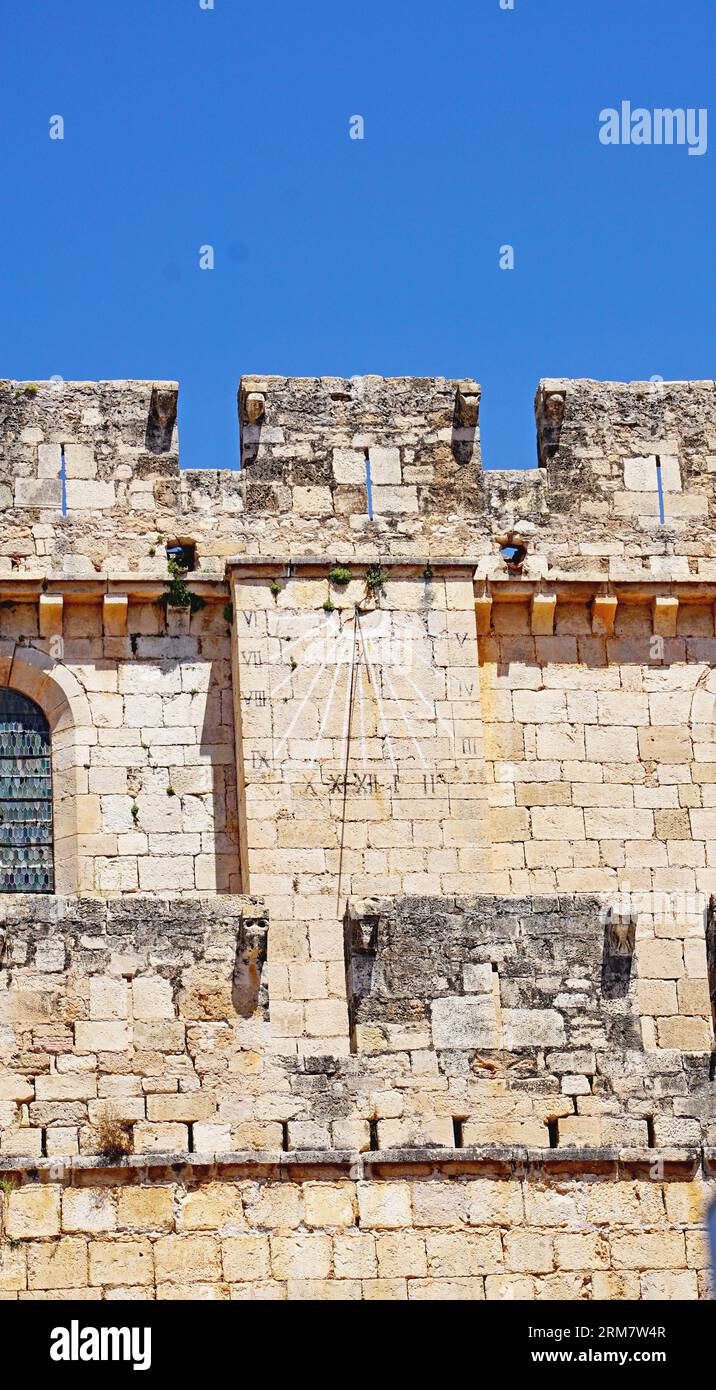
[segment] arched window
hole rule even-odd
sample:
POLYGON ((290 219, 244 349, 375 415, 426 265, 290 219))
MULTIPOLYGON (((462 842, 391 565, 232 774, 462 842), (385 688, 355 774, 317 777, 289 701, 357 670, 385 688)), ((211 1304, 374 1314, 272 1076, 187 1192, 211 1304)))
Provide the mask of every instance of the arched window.
POLYGON ((41 709, 29 698, 13 690, 0 687, 0 893, 52 892, 54 887, 53 860, 51 755, 49 724, 41 709))

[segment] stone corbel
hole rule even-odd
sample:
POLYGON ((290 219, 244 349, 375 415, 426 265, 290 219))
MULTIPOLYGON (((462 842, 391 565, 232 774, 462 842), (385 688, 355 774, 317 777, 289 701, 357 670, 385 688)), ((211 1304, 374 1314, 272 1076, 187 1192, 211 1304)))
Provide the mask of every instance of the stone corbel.
POLYGON ((531 631, 533 635, 553 635, 554 631, 555 616, 557 599, 556 594, 536 593, 532 595, 531 606, 531 631))
POLYGON ((39 633, 41 638, 61 637, 63 629, 63 595, 42 593, 39 599, 39 633))
POLYGON ((126 636, 128 621, 128 595, 114 594, 104 594, 103 599, 103 628, 105 636, 116 637, 126 636))
POLYGON ((491 630, 492 600, 491 595, 484 594, 475 598, 476 631, 478 636, 485 636, 489 634, 491 630))
POLYGON ((265 975, 269 921, 265 914, 254 916, 242 915, 237 942, 232 987, 232 999, 237 1012, 242 1018, 249 1018, 258 1013, 268 1017, 268 992, 265 975))
POLYGON ((262 382, 257 380, 249 385, 242 384, 240 395, 240 417, 243 422, 252 425, 260 424, 265 419, 267 386, 262 382))
POLYGON ((664 637, 676 637, 679 603, 678 597, 666 596, 659 595, 654 598, 653 607, 653 629, 655 634, 664 637))
POLYGON ((618 597, 614 594, 596 594, 593 600, 591 613, 592 619, 592 631, 594 635, 613 636, 618 605, 618 597))
POLYGON ((479 417, 480 387, 473 381, 464 381, 459 384, 457 389, 455 410, 457 422, 464 428, 473 429, 477 427, 479 417))

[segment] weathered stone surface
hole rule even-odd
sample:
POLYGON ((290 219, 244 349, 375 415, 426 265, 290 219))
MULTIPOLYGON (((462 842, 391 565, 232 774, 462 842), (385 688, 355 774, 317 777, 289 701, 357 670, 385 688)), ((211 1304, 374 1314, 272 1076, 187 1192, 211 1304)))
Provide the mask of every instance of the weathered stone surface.
POLYGON ((541 382, 536 403, 538 469, 506 474, 481 472, 478 385, 471 380, 245 378, 240 389, 242 471, 179 471, 173 383, 0 383, 0 683, 36 702, 51 728, 55 895, 4 893, 0 905, 0 1164, 23 1183, 0 1197, 0 1285, 4 1297, 320 1298, 705 1297, 707 1263, 699 1233, 706 1187, 692 1176, 716 1142, 711 1062, 716 939, 710 894, 715 823, 716 390, 713 383, 541 382), (639 1151, 678 1168, 679 1179, 637 1181, 617 1152, 639 1151), (559 1181, 522 1182, 527 1151, 561 1164, 559 1181), (490 1168, 483 1177, 458 1166, 460 1151, 490 1168), (187 563, 170 587, 167 548, 187 563), (67 517, 59 521, 64 451, 67 517))

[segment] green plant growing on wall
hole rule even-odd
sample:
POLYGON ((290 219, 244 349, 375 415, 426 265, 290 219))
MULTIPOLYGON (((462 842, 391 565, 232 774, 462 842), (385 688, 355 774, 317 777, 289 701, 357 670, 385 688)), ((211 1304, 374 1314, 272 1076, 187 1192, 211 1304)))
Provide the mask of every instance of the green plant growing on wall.
POLYGON ((38 386, 34 383, 28 383, 25 387, 25 394, 33 396, 38 393, 38 386))
POLYGON ((423 578, 426 583, 431 583, 434 577, 434 573, 432 568, 429 562, 427 562, 423 571, 423 578))
POLYGON ((137 655, 139 635, 138 633, 131 633, 130 636, 130 642, 131 648, 133 655, 137 655))
POLYGON ((335 605, 329 596, 323 603, 323 608, 325 612, 329 614, 335 611, 335 605))
POLYGON ((350 582, 353 576, 351 571, 348 567, 337 564, 330 571, 328 575, 328 579, 330 583, 338 587, 344 587, 350 582))
POLYGON ((275 601, 276 601, 282 590, 282 586, 278 580, 274 578, 270 584, 270 591, 275 601))
POLYGON ((139 819, 140 809, 139 811, 139 807, 136 803, 131 806, 131 813, 134 825, 137 826, 139 819))
POLYGON ((387 572, 378 564, 373 564, 368 567, 365 577, 366 588, 370 593, 374 593, 383 588, 389 577, 387 572))
POLYGON ((187 586, 185 580, 186 570, 173 558, 168 560, 168 568, 170 579, 167 585, 167 591, 162 600, 166 612, 166 607, 189 608, 192 613, 202 609, 205 605, 205 601, 201 596, 194 593, 187 586))

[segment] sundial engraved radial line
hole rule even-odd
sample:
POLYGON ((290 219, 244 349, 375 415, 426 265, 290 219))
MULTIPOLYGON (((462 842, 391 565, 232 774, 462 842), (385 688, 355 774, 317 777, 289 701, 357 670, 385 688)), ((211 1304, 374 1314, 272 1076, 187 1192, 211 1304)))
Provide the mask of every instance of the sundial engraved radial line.
POLYGON ((292 781, 309 772, 336 794, 346 778, 353 780, 355 792, 365 794, 405 778, 424 794, 433 794, 441 770, 457 768, 455 723, 445 684, 445 668, 436 666, 433 639, 427 628, 428 612, 393 611, 360 605, 331 613, 292 613, 283 609, 272 623, 271 646, 273 654, 268 667, 268 695, 272 714, 270 759, 274 776, 292 781))

